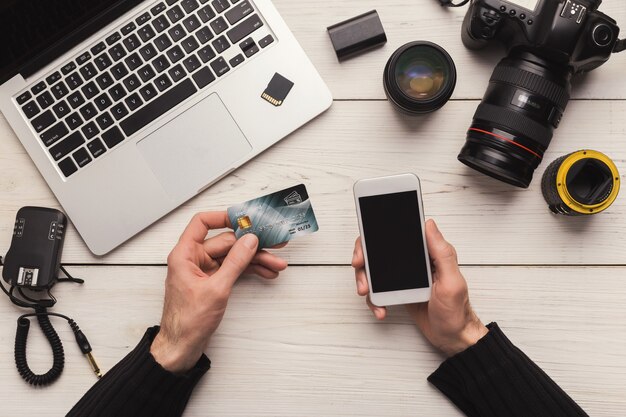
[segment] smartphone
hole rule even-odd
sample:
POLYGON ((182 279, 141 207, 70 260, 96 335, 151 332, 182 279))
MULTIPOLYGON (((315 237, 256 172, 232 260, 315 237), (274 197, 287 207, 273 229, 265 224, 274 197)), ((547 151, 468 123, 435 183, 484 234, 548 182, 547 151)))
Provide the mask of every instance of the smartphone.
POLYGON ((378 306, 385 306, 425 302, 430 299, 432 280, 431 270, 425 235, 423 207, 419 178, 412 173, 393 176, 360 180, 354 186, 354 192, 366 270, 369 285, 371 302, 378 306))

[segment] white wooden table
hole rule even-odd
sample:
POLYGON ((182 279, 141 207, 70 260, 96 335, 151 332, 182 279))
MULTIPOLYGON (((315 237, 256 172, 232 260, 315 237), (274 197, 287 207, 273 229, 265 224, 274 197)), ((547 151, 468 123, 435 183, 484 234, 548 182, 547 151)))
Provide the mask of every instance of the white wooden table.
MULTIPOLYGON (((626 203, 623 194, 607 212, 591 218, 567 218, 550 215, 541 196, 539 179, 548 163, 561 155, 586 147, 606 152, 626 174, 626 54, 614 56, 607 65, 578 81, 564 120, 529 190, 514 189, 470 170, 456 160, 472 116, 502 51, 469 52, 462 46, 459 33, 464 10, 441 9, 435 0, 275 0, 276 4, 331 89, 336 101, 328 112, 185 205, 108 256, 100 258, 91 255, 73 228, 68 233, 63 260, 75 275, 87 278, 85 286, 60 285, 54 290, 59 300, 56 310, 76 318, 90 340, 102 369, 108 370, 134 347, 147 327, 159 322, 166 256, 193 212, 219 209, 303 181, 309 189, 321 229, 319 233, 294 242, 282 252, 292 266, 275 283, 247 277, 238 282, 225 318, 208 351, 214 366, 195 391, 185 416, 457 416, 462 415, 425 379, 443 359, 419 334, 402 309, 392 309, 388 321, 378 324, 355 293, 352 270, 349 265, 357 229, 351 187, 358 178, 411 171, 421 176, 427 215, 437 220, 448 239, 456 245, 470 287, 473 304, 484 322, 498 321, 509 337, 568 391, 592 416, 622 416, 626 406, 626 203), (381 81, 383 67, 391 52, 406 42, 420 39, 431 40, 447 48, 458 65, 459 81, 452 101, 436 114, 417 118, 402 117, 386 102, 381 81), (389 38, 385 47, 341 64, 337 63, 325 27, 377 7, 389 38)), ((63 416, 95 381, 65 322, 55 320, 66 349, 67 361, 63 376, 51 387, 35 390, 21 381, 12 359, 16 320, 20 311, 6 300, 0 301, 0 415, 11 416, 63 416)), ((60 207, 4 119, 0 118, 0 254, 8 249, 16 211, 23 205, 60 207)), ((50 351, 37 326, 33 326, 28 352, 34 370, 46 371, 51 363, 50 351)), ((601 9, 626 27, 626 8, 621 0, 605 0, 601 9)))

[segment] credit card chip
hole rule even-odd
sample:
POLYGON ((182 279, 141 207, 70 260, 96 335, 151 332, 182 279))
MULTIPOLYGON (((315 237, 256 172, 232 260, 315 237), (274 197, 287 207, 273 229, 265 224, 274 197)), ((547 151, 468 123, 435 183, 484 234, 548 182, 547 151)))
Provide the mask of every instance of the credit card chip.
POLYGON ((248 229, 252 227, 252 223, 250 218, 248 217, 250 216, 244 216, 239 218, 238 217, 237 221, 239 228, 243 230, 248 229))
POLYGON ((280 106, 286 98, 294 85, 295 84, 278 73, 275 73, 272 79, 263 93, 261 97, 267 101, 275 106, 280 106))

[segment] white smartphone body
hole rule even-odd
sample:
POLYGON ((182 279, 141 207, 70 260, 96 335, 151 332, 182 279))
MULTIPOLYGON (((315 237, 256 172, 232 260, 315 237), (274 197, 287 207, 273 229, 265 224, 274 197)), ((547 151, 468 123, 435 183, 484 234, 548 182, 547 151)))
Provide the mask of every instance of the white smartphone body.
POLYGON ((378 306, 385 306, 425 302, 430 299, 432 283, 431 267, 426 244, 424 215, 419 178, 412 173, 393 176, 360 180, 354 186, 354 193, 366 271, 369 284, 371 302, 378 306))

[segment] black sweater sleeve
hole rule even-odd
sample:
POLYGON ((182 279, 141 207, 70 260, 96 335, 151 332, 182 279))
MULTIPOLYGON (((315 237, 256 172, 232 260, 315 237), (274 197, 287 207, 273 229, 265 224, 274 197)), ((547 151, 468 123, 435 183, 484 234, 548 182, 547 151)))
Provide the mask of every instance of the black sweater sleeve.
POLYGON ((475 345, 445 361, 428 379, 469 417, 588 417, 586 413, 544 372, 520 350, 512 344, 496 324, 488 324, 489 333, 475 345))
POLYGON ((98 381, 74 407, 66 416, 71 417, 178 417, 182 415, 193 389, 199 380, 211 366, 209 360, 204 354, 194 368, 182 375, 176 375, 167 371, 156 362, 150 352, 150 347, 154 338, 160 329, 156 326, 148 329, 138 346, 98 381))

